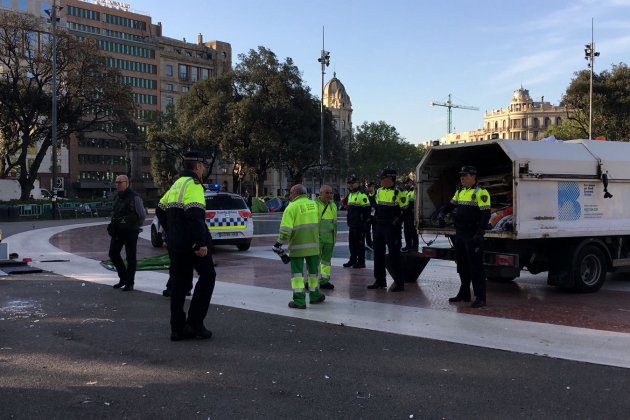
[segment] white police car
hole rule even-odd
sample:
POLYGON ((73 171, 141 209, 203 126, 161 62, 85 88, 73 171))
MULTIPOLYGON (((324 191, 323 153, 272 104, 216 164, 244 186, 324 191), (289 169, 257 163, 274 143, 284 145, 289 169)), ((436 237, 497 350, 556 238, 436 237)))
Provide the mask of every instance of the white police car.
MULTIPOLYGON (((206 208, 206 212, 205 216, 206 224, 212 236, 213 245, 236 245, 240 251, 244 251, 249 250, 253 236, 253 219, 252 214, 245 201, 240 195, 216 190, 217 184, 212 184, 209 190, 205 190, 206 208)), ((154 247, 161 247, 164 242, 164 232, 155 216, 151 226, 151 242, 154 247)))

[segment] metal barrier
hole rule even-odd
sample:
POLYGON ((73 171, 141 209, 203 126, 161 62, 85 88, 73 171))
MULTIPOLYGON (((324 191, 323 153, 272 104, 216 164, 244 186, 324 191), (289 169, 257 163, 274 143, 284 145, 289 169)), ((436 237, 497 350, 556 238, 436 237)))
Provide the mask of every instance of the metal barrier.
POLYGON ((19 207, 19 213, 18 213, 20 217, 38 217, 42 215, 43 214, 43 210, 41 205, 37 204, 21 204, 17 207, 19 207))

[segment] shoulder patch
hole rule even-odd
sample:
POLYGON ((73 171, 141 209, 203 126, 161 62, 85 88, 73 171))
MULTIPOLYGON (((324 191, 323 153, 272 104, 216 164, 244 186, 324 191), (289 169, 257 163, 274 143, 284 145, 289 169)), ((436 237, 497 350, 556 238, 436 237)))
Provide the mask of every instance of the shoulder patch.
POLYGON ((489 200, 489 196, 487 194, 483 194, 480 196, 480 200, 484 203, 485 203, 489 200))

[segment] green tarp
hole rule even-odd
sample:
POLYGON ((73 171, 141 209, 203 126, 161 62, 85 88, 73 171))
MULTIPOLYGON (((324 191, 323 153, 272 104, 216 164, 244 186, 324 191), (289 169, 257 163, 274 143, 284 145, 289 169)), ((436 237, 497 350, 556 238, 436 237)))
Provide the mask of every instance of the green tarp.
MULTIPOLYGON (((137 271, 146 270, 164 270, 169 269, 170 265, 170 260, 167 253, 166 255, 152 257, 148 257, 137 261, 137 271)), ((116 271, 115 267, 112 264, 111 260, 107 260, 100 263, 100 264, 107 269, 112 271, 116 271)))

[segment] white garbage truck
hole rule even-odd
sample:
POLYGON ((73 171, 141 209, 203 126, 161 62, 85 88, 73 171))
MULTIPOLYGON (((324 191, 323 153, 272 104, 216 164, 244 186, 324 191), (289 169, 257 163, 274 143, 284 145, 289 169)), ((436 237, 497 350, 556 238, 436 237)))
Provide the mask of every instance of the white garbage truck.
POLYGON ((548 284, 580 292, 595 292, 602 286, 607 273, 630 268, 630 143, 618 141, 573 140, 561 142, 527 141, 498 139, 485 141, 430 147, 416 169, 417 179, 415 209, 418 232, 428 246, 423 247, 422 255, 427 258, 454 260, 456 255, 452 246, 430 246, 432 239, 442 234, 451 240, 456 233, 451 223, 439 219, 440 210, 453 196, 459 181, 458 170, 465 165, 477 166, 479 185, 488 190, 491 197, 492 216, 484 237, 484 266, 488 280, 510 281, 520 276, 522 269, 534 274, 548 272, 548 284))

